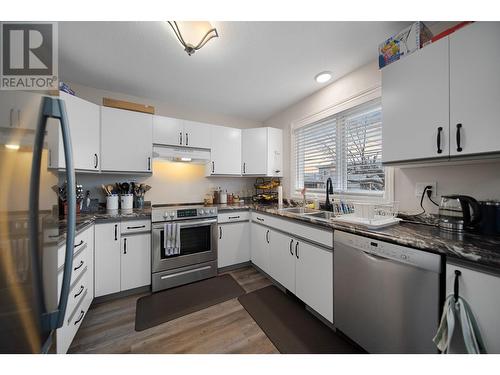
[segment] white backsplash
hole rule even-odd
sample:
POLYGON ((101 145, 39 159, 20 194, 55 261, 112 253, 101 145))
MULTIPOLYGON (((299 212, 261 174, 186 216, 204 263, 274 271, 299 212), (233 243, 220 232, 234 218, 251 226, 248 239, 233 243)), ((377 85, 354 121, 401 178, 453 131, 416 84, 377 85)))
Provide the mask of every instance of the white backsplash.
POLYGON ((242 194, 247 195, 249 191, 253 191, 253 185, 256 178, 242 177, 205 177, 204 172, 204 166, 195 164, 170 162, 164 161, 153 161, 153 175, 149 176, 139 175, 115 174, 93 174, 81 173, 77 174, 77 183, 83 185, 84 190, 90 190, 92 198, 98 198, 100 202, 105 202, 105 196, 100 185, 105 184, 114 184, 116 182, 128 182, 132 181, 149 185, 153 188, 146 193, 145 200, 150 201, 154 204, 171 203, 187 203, 202 202, 206 193, 208 193, 218 187, 220 187, 229 193, 242 194))

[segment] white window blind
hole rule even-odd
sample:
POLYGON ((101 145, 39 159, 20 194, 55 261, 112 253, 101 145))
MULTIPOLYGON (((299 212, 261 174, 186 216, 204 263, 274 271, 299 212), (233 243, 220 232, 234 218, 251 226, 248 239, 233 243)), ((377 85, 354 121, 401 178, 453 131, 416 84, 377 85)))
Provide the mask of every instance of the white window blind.
POLYGON ((376 99, 337 114, 319 122, 299 128, 294 131, 296 171, 296 189, 307 188, 313 190, 324 191, 326 187, 326 181, 330 176, 335 190, 340 193, 363 194, 383 194, 385 186, 385 174, 381 163, 382 149, 382 135, 381 106, 380 99, 376 99))

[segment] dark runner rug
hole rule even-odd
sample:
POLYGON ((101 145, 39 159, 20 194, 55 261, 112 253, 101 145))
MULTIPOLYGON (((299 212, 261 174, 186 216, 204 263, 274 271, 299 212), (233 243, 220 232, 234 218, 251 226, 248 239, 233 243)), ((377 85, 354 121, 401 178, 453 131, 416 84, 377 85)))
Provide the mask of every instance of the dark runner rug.
POLYGON ((135 327, 135 331, 141 331, 197 311, 242 295, 246 292, 243 289, 234 279, 230 274, 224 275, 177 287, 142 297, 137 300, 135 327))
POLYGON ((269 338, 280 352, 284 354, 360 354, 364 351, 348 341, 336 333, 305 309, 305 307, 291 296, 287 295, 274 286, 269 286, 262 289, 240 296, 238 300, 269 338))

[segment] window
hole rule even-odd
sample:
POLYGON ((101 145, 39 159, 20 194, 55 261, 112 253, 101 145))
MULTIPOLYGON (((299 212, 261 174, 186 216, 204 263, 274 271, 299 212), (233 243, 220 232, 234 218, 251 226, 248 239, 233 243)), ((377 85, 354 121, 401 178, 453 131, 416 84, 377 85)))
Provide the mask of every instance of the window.
POLYGON ((304 187, 313 190, 324 191, 326 187, 326 181, 330 177, 336 192, 346 194, 384 195, 385 186, 385 173, 382 164, 382 137, 381 104, 380 99, 376 99, 334 115, 324 120, 298 128, 294 132, 294 139, 296 176, 295 187, 298 191, 304 187))

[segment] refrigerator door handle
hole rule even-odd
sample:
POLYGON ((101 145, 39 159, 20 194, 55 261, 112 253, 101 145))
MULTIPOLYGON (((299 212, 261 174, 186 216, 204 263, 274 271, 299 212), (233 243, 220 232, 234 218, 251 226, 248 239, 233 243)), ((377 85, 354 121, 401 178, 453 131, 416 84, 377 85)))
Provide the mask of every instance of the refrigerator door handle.
POLYGON ((41 314, 41 325, 43 330, 50 331, 61 327, 63 323, 70 291, 70 285, 72 269, 76 222, 76 187, 70 131, 64 101, 49 97, 43 97, 42 112, 35 134, 29 196, 29 234, 30 254, 33 260, 33 277, 36 286, 35 291, 39 310, 41 314), (65 259, 62 284, 58 306, 56 310, 48 312, 46 306, 42 280, 38 237, 39 223, 39 194, 41 163, 44 137, 48 118, 58 119, 61 127, 66 167, 67 193, 68 210, 65 259))

